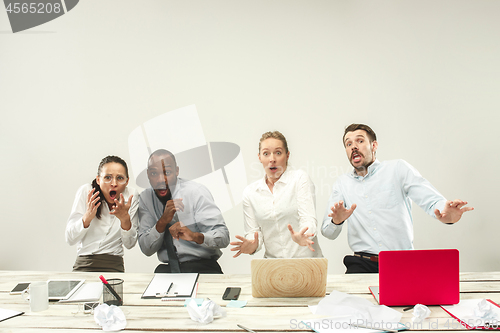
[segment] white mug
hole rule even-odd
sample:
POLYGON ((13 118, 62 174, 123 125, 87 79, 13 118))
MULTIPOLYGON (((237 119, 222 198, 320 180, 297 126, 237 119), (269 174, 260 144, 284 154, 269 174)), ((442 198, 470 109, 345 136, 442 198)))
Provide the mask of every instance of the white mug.
POLYGON ((48 282, 32 282, 27 289, 22 292, 23 298, 30 303, 30 308, 32 312, 44 311, 44 310, 48 309, 49 302, 48 297, 48 282), (29 299, 27 296, 29 293, 29 299))

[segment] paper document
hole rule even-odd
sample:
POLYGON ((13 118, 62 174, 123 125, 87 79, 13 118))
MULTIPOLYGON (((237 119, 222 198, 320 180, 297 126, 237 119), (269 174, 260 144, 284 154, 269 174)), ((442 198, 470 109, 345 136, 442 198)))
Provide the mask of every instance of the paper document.
POLYGON ((490 314, 491 318, 482 318, 476 315, 475 310, 478 305, 483 299, 471 299, 467 300, 461 300, 457 305, 440 306, 443 309, 465 327, 468 329, 483 329, 487 328, 492 329, 500 329, 500 306, 491 300, 487 300, 491 305, 491 312, 490 314))
POLYGON ((6 309, 4 309, 0 308, 0 321, 1 321, 17 316, 24 314, 24 312, 17 311, 6 309))
POLYGON ((371 293, 374 297, 378 304, 380 303, 379 300, 379 287, 377 286, 370 286, 369 289, 371 293))
POLYGON ((308 328, 320 333, 332 332, 339 333, 371 333, 384 331, 393 332, 408 329, 400 322, 402 315, 400 312, 385 306, 373 304, 364 298, 340 292, 334 290, 327 296, 320 301, 317 306, 309 305, 311 312, 316 315, 324 315, 329 317, 307 320, 303 320, 293 328, 303 329, 308 328), (330 317, 333 313, 337 317, 330 317))
POLYGON ((153 278, 143 294, 141 298, 169 298, 188 297, 192 297, 197 281, 199 274, 197 273, 157 273, 153 278))

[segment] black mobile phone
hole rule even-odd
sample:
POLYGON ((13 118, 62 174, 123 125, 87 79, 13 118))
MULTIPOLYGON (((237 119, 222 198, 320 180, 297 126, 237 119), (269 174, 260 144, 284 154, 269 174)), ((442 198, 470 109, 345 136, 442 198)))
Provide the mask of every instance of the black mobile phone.
POLYGON ((10 294, 20 294, 26 289, 27 289, 30 284, 31 283, 27 283, 23 282, 24 283, 19 283, 11 290, 10 294))
POLYGON ((239 287, 227 287, 223 295, 222 299, 225 300, 237 300, 241 291, 241 288, 239 287))

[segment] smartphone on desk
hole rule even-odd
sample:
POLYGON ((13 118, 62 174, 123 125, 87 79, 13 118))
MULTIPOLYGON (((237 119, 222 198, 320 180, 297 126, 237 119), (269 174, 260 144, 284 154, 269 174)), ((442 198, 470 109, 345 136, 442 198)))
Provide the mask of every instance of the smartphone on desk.
POLYGON ((29 282, 21 282, 23 283, 18 283, 11 291, 10 293, 11 295, 20 294, 26 289, 27 289, 30 284, 29 282))
POLYGON ((237 300, 240 294, 241 290, 241 288, 239 287, 227 287, 223 295, 222 299, 225 300, 237 300))

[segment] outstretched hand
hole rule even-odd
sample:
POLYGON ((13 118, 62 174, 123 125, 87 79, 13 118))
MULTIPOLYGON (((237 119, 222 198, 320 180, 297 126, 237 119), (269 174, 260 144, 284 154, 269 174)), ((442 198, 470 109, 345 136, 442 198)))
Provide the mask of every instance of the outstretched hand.
POLYGON ((289 230, 291 234, 292 240, 301 246, 307 246, 310 250, 314 252, 315 250, 311 247, 314 243, 313 241, 308 238, 314 236, 314 234, 309 233, 305 233, 308 229, 309 228, 305 227, 298 232, 295 232, 290 224, 288 224, 288 230, 289 230))
POLYGON ((340 201, 336 203, 329 209, 333 212, 327 215, 332 218, 332 222, 335 224, 340 224, 350 217, 354 210, 356 209, 357 205, 353 204, 350 209, 346 209, 344 206, 344 202, 340 201))
POLYGON ((232 257, 234 258, 238 257, 241 253, 251 254, 255 252, 258 246, 258 240, 259 236, 257 230, 254 234, 254 238, 253 240, 249 240, 244 237, 238 235, 235 237, 241 241, 235 241, 230 243, 230 245, 234 245, 236 247, 231 248, 231 251, 239 251, 232 257))
POLYGON ((461 200, 455 200, 453 201, 447 201, 444 208, 441 213, 437 208, 434 212, 437 219, 442 222, 448 224, 453 224, 457 222, 461 219, 463 212, 471 211, 475 208, 471 207, 464 207, 468 203, 461 200))
POLYGON ((114 199, 114 204, 111 211, 110 212, 111 215, 114 215, 120 220, 121 224, 121 228, 124 230, 130 230, 131 226, 131 222, 129 212, 129 210, 131 206, 133 195, 129 196, 128 202, 126 202, 122 193, 120 193, 120 200, 114 199))
POLYGON ((118 219, 123 220, 129 217, 129 213, 128 212, 131 206, 133 195, 130 196, 127 202, 126 203, 122 193, 120 193, 120 197, 119 200, 115 199, 114 200, 114 204, 111 211, 110 210, 110 214, 115 215, 118 219))

